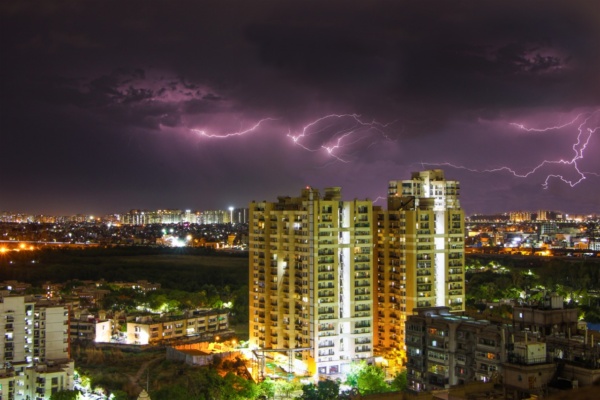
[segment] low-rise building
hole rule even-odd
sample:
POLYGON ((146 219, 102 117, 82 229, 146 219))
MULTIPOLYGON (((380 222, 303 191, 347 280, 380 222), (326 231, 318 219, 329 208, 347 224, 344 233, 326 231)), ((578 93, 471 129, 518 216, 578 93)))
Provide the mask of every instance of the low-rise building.
POLYGON ((515 344, 515 351, 510 354, 509 361, 503 364, 502 374, 505 393, 505 398, 518 399, 536 397, 546 397, 549 389, 548 386, 552 380, 556 372, 556 364, 550 361, 546 356, 546 349, 544 343, 530 343, 524 342, 515 344))
POLYGON ((124 288, 128 288, 141 291, 145 293, 150 291, 161 290, 161 283, 153 283, 146 280, 139 280, 135 282, 113 282, 109 285, 114 286, 120 289, 124 288))
POLYGON ((149 316, 136 317, 134 321, 127 322, 127 342, 131 344, 137 344, 141 345, 152 344, 157 344, 166 341, 175 340, 190 336, 195 336, 207 334, 212 334, 229 329, 228 318, 228 312, 225 310, 205 310, 203 311, 197 311, 191 314, 183 316, 163 317, 149 316))
POLYGON ((408 316, 406 324, 407 368, 409 388, 416 391, 444 389, 454 385, 475 381, 487 382, 497 377, 501 364, 505 359, 505 333, 503 328, 492 324, 488 321, 478 321, 467 317, 450 314, 450 307, 426 307, 414 309, 415 314, 408 316))
POLYGON ((575 333, 577 329, 578 315, 578 310, 575 308, 564 308, 563 297, 556 294, 552 293, 543 300, 542 304, 534 306, 516 306, 513 310, 513 319, 516 329, 523 331, 529 331, 533 333, 539 332, 542 336, 547 336, 556 333, 566 333, 570 332, 575 333))
POLYGON ((600 380, 600 335, 584 330, 577 330, 577 309, 563 308, 562 298, 553 294, 549 296, 540 304, 534 307, 515 307, 514 320, 497 323, 450 314, 449 307, 418 308, 406 321, 407 375, 409 387, 412 391, 427 391, 447 389, 453 386, 468 384, 475 381, 503 384, 505 399, 522 399, 528 397, 544 397, 561 389, 592 385, 600 380))
POLYGON ((103 343, 110 342, 113 335, 114 325, 112 319, 105 319, 105 313, 102 313, 98 316, 91 314, 85 310, 71 314, 69 336, 71 342, 76 341, 85 341, 103 343))

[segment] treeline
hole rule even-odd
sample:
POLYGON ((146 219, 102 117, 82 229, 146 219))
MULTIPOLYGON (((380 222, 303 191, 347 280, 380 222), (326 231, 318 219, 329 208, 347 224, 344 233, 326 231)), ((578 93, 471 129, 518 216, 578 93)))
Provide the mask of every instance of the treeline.
POLYGON ((201 308, 227 308, 230 312, 230 323, 248 323, 248 286, 244 285, 233 287, 226 285, 222 287, 217 287, 206 283, 197 291, 190 292, 176 289, 167 289, 145 292, 128 288, 116 288, 106 284, 103 288, 112 290, 102 301, 102 308, 106 310, 119 311, 125 311, 129 313, 135 313, 141 310, 157 313, 166 313, 174 315, 178 315, 190 310, 201 308))
POLYGON ((504 299, 512 299, 518 302, 536 303, 542 301, 545 294, 555 292, 561 295, 570 306, 578 306, 587 322, 600 322, 600 260, 590 259, 538 258, 519 258, 502 256, 498 257, 490 257, 468 256, 466 260, 467 271, 466 275, 467 285, 466 289, 467 305, 473 307, 482 306, 486 302, 492 302, 504 299))
POLYGON ((122 247, 124 248, 52 249, 4 253, 0 261, 0 281, 13 280, 39 285, 47 281, 60 283, 75 279, 82 280, 129 281, 133 282, 144 279, 156 283, 160 283, 162 287, 187 291, 198 291, 205 285, 213 285, 219 287, 227 285, 234 287, 248 285, 248 269, 247 254, 217 252, 211 249, 196 248, 180 249, 137 247, 122 247))

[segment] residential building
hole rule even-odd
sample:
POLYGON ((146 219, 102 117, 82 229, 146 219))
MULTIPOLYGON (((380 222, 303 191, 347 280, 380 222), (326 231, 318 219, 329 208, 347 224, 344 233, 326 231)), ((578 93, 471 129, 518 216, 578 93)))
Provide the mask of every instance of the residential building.
MULTIPOLYGON (((141 291, 145 293, 152 291, 159 290, 161 289, 161 283, 153 283, 146 280, 139 280, 135 282, 124 282, 118 281, 109 283, 111 286, 116 287, 120 289, 127 288, 132 288, 130 289, 141 291)), ((100 286, 107 283, 103 282, 99 282, 101 283, 96 283, 96 286, 100 286)))
POLYGON ((570 333, 574 334, 577 330, 578 316, 578 308, 564 308, 564 304, 563 297, 555 293, 546 296, 541 305, 531 306, 515 306, 513 309, 513 319, 515 327, 520 330, 535 333, 539 333, 543 336, 547 336, 560 333, 564 335, 570 333))
POLYGON ((522 342, 520 343, 515 343, 514 351, 510 354, 509 361, 503 364, 502 374, 505 393, 505 398, 515 399, 534 398, 543 398, 548 396, 548 386, 556 374, 556 364, 547 357, 545 343, 537 343, 522 342))
POLYGON ((0 318, 4 321, 0 326, 0 359, 0 364, 4 366, 0 371, 0 397, 14 400, 37 399, 49 399, 52 393, 61 390, 71 390, 73 386, 73 362, 70 358, 70 351, 68 338, 69 324, 68 326, 69 310, 67 306, 46 301, 36 300, 33 296, 4 296, 0 298, 0 318))
POLYGON ((70 315, 70 324, 69 337, 71 342, 76 341, 99 342, 110 342, 112 338, 114 329, 114 322, 110 319, 106 319, 106 312, 100 312, 97 317, 86 310, 77 310, 70 315))
POLYGON ((514 223, 531 222, 532 220, 532 214, 531 212, 521 211, 513 211, 509 213, 510 218, 510 222, 514 223))
POLYGON ((565 389, 592 385, 600 379, 600 343, 593 333, 577 328, 577 310, 562 308, 562 297, 553 294, 548 296, 536 307, 515 307, 513 321, 509 320, 502 324, 460 316, 451 313, 448 307, 417 308, 407 319, 406 325, 407 365, 407 378, 410 389, 414 391, 431 391, 474 382, 503 383, 505 398, 518 399, 534 396, 545 397, 559 389, 565 389))
POLYGON ((232 217, 232 223, 241 223, 243 224, 248 223, 248 208, 237 208, 233 210, 232 217))
POLYGON ((54 303, 37 301, 32 296, 5 296, 0 299, 0 317, 5 323, 0 325, 0 344, 4 351, 0 353, 0 363, 24 361, 28 364, 48 360, 69 358, 68 330, 68 307, 54 303))
POLYGON ((217 224, 230 223, 231 215, 229 211, 223 210, 205 210, 207 211, 202 211, 198 217, 198 224, 217 224))
POLYGON ((0 369, 0 399, 17 400, 28 400, 32 399, 41 400, 49 400, 54 393, 63 390, 73 390, 74 386, 74 362, 71 360, 61 360, 35 364, 34 366, 28 366, 24 363, 16 363, 2 369, 0 369))
POLYGON ((298 197, 280 196, 277 202, 251 202, 249 210, 250 345, 255 348, 278 350, 291 355, 290 349, 301 349, 294 353, 308 363, 310 372, 335 377, 345 373, 353 360, 372 357, 373 295, 372 261, 373 257, 372 201, 366 200, 342 201, 340 187, 327 188, 322 195, 317 189, 306 187, 298 197))
POLYGON ((225 310, 206 310, 204 311, 198 311, 186 316, 162 317, 148 316, 136 317, 134 321, 127 322, 127 342, 130 344, 145 345, 150 344, 157 344, 165 341, 178 340, 190 336, 211 336, 219 332, 225 331, 229 329, 228 318, 228 312, 225 310))
POLYGON ((408 316, 406 324, 407 368, 407 378, 410 389, 417 391, 444 389, 454 385, 467 383, 473 381, 489 382, 497 377, 501 368, 501 363, 506 360, 506 334, 503 328, 492 324, 488 321, 479 321, 466 317, 452 314, 449 307, 426 307, 416 309, 413 315, 408 316))
POLYGON ((457 181, 446 180, 442 170, 430 170, 412 173, 411 179, 390 181, 389 186, 387 211, 377 208, 375 212, 377 224, 376 239, 376 281, 375 324, 377 328, 377 347, 384 353, 389 350, 404 348, 404 326, 407 315, 411 315, 414 309, 419 307, 448 306, 452 313, 464 311, 465 288, 464 281, 464 213, 459 202, 459 185, 457 181))

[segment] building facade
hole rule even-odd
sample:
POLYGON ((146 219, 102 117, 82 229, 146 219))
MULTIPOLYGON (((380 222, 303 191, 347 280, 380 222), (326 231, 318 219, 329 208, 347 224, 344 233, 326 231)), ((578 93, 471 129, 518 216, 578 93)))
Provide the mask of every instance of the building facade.
POLYGON ((67 306, 46 302, 40 302, 29 296, 8 296, 0 298, 0 316, 4 322, 0 327, 0 344, 4 351, 0 352, 0 363, 24 362, 29 365, 34 363, 57 359, 68 359, 70 354, 68 329, 69 311, 67 306))
POLYGON ((228 318, 228 312, 225 310, 210 310, 208 311, 200 311, 187 316, 156 318, 152 316, 137 317, 135 321, 127 322, 127 342, 130 344, 145 345, 150 344, 157 344, 162 342, 181 339, 189 336, 212 335, 229 329, 228 318))
POLYGON ((341 188, 327 188, 322 196, 318 190, 308 187, 303 189, 299 197, 279 197, 277 202, 251 202, 249 212, 250 345, 256 348, 269 349, 302 349, 295 353, 310 365, 314 364, 315 374, 334 376, 345 373, 353 360, 372 357, 373 295, 372 261, 373 257, 372 201, 341 201, 341 188))
POLYGON ((379 350, 404 348, 406 316, 412 314, 413 309, 420 307, 447 306, 453 312, 464 311, 465 286, 464 281, 464 213, 459 202, 459 185, 457 181, 446 180, 441 169, 413 173, 411 179, 390 181, 389 186, 387 211, 379 208, 375 210, 377 225, 375 240, 376 246, 376 289, 377 297, 375 318, 377 329, 377 343, 379 350))
POLYGON ((444 389, 458 384, 463 384, 473 381, 488 382, 497 378, 501 371, 501 365, 506 359, 506 333, 502 327, 494 325, 487 321, 477 321, 471 318, 453 315, 448 307, 431 307, 427 308, 419 308, 414 315, 409 316, 406 323, 407 367, 407 376, 409 388, 416 391, 444 389))
POLYGON ((0 326, 0 359, 0 363, 3 367, 0 371, 0 398, 13 400, 38 399, 49 399, 52 393, 61 390, 73 390, 73 362, 70 358, 69 335, 69 307, 46 301, 37 301, 31 296, 2 296, 0 300, 0 317, 3 322, 0 326))

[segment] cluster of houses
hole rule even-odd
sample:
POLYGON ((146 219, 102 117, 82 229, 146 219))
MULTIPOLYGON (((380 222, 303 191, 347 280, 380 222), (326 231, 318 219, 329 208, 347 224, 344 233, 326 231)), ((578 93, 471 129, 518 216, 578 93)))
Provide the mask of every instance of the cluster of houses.
POLYGON ((600 335, 588 330, 586 326, 578 322, 578 310, 574 308, 565 308, 562 297, 551 293, 541 304, 514 306, 512 320, 499 323, 452 314, 448 307, 430 307, 418 309, 406 320, 407 376, 410 389, 414 391, 431 391, 442 390, 474 382, 488 382, 502 388, 498 396, 511 399, 542 398, 560 390, 592 385, 600 380, 600 335))
MULTIPOLYGON (((61 284, 44 284, 44 293, 39 295, 25 294, 32 292, 31 285, 14 281, 0 282, 0 349, 0 399, 25 400, 29 399, 48 400, 54 393, 64 390, 72 390, 74 386, 74 363, 71 357, 71 346, 73 342, 90 341, 98 344, 107 343, 136 346, 143 345, 172 345, 205 339, 210 341, 215 335, 229 332, 228 311, 207 309, 190 311, 183 315, 128 315, 124 312, 112 312, 101 310, 93 313, 86 305, 97 306, 110 291, 101 288, 105 282, 85 282, 72 290, 67 298, 60 297, 61 284)), ((144 291, 157 290, 161 286, 145 281, 110 284, 144 291)))
MULTIPOLYGON (((135 345, 156 345, 175 342, 190 338, 209 338, 218 332, 223 332, 229 330, 228 310, 204 309, 192 310, 180 315, 163 315, 146 313, 132 315, 122 311, 113 311, 101 310, 91 313, 90 308, 97 308, 111 290, 105 289, 106 281, 85 281, 73 288, 68 298, 62 298, 60 292, 64 286, 60 284, 48 283, 43 285, 45 294, 31 297, 37 301, 53 301, 69 309, 68 336, 70 341, 86 341, 98 343, 119 343, 135 345)), ((111 282, 110 286, 118 288, 129 288, 146 292, 160 289, 160 284, 142 280, 135 282, 111 282)), ((32 285, 13 281, 0 282, 4 290, 0 290, 0 295, 6 296, 24 293, 32 285)))

